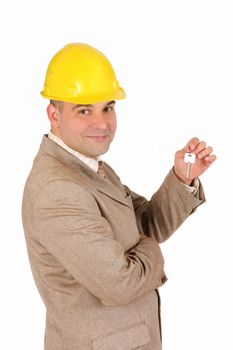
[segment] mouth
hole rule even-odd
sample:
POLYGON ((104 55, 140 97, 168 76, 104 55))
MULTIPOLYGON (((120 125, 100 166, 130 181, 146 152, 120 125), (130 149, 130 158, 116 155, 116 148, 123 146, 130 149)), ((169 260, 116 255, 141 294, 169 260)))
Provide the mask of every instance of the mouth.
POLYGON ((105 141, 108 137, 107 135, 102 135, 100 136, 97 135, 93 136, 88 136, 86 137, 92 140, 97 142, 101 142, 105 141))

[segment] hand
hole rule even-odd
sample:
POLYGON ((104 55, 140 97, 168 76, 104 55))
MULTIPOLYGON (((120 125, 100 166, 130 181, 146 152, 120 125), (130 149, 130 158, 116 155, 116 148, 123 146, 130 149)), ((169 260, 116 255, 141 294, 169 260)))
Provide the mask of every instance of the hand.
POLYGON ((179 180, 188 185, 190 185, 193 180, 203 174, 216 159, 216 155, 212 154, 213 148, 210 146, 207 147, 205 142, 203 141, 200 142, 198 138, 195 137, 190 140, 184 148, 176 152, 175 157, 174 169, 175 173, 179 179, 179 180), (190 177, 188 180, 186 177, 186 173, 187 165, 184 161, 184 156, 186 152, 190 152, 195 154, 196 158, 195 163, 191 165, 190 177))

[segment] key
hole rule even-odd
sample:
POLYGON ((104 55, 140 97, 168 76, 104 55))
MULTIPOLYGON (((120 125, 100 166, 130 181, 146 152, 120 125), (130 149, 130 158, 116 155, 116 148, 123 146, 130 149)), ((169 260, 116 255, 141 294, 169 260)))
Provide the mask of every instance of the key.
POLYGON ((191 168, 191 164, 194 164, 196 159, 196 158, 195 154, 188 152, 186 152, 184 158, 184 162, 187 163, 186 174, 186 178, 189 179, 190 177, 191 168))

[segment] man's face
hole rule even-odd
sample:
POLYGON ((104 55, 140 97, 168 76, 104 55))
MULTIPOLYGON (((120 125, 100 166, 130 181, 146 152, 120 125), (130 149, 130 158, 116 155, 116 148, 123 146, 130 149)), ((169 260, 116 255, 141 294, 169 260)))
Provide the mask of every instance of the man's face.
POLYGON ((83 105, 64 102, 63 105, 62 111, 59 112, 56 107, 50 104, 48 107, 48 115, 52 126, 52 130, 56 136, 62 139, 65 144, 74 150, 79 152, 88 157, 93 158, 106 153, 115 135, 116 126, 115 101, 111 101, 107 102, 101 102, 94 104, 87 104, 83 105))

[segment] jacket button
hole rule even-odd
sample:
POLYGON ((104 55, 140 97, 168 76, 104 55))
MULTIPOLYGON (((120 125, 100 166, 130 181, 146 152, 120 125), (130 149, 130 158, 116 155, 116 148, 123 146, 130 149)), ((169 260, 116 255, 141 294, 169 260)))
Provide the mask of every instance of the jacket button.
POLYGON ((164 283, 167 281, 167 277, 165 275, 161 278, 161 282, 164 283))

